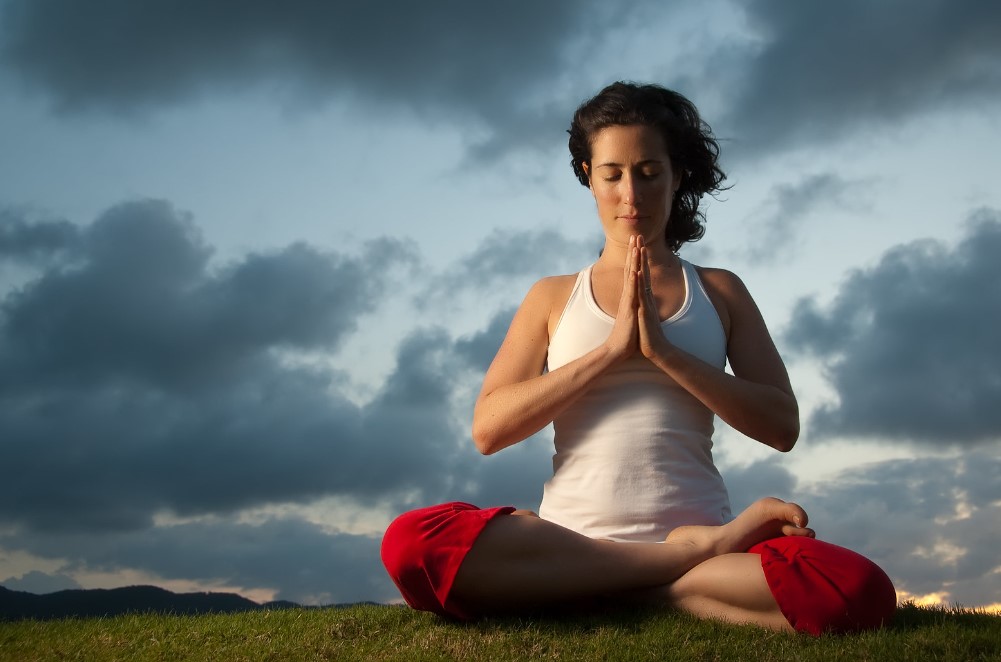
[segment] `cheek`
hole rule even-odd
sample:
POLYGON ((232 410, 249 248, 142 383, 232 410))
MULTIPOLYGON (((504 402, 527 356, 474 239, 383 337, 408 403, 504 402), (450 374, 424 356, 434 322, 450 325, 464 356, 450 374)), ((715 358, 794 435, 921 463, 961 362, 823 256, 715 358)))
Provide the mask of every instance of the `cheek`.
POLYGON ((598 187, 592 188, 592 192, 597 203, 600 205, 614 204, 616 196, 613 188, 606 186, 600 186, 598 187))
POLYGON ((603 216, 614 213, 616 206, 616 204, 605 196, 599 196, 596 196, 596 203, 597 211, 603 216))

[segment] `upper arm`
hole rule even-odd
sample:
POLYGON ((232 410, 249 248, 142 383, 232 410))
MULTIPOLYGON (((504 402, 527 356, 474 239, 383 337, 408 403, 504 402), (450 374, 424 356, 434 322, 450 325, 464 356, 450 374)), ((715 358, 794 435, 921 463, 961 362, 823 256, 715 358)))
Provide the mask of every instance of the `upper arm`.
POLYGON ((558 276, 541 279, 531 288, 513 318, 507 333, 485 376, 480 395, 481 399, 503 386, 528 380, 543 373, 548 352, 550 319, 561 298, 565 301, 568 295, 567 280, 574 277, 558 276))
POLYGON ((741 279, 731 272, 720 269, 703 269, 700 274, 713 302, 720 314, 727 336, 727 357, 735 376, 756 383, 774 386, 793 397, 793 392, 786 368, 755 302, 741 279))

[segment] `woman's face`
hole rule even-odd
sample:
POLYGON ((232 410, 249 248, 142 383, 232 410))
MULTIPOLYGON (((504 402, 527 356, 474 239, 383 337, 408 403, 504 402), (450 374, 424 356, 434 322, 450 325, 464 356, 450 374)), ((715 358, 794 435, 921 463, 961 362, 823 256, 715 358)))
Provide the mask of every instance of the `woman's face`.
POLYGON ((655 128, 637 125, 613 125, 600 130, 592 141, 591 162, 585 165, 601 222, 608 240, 625 244, 630 236, 640 234, 650 246, 665 242, 665 232, 669 218, 673 194, 680 184, 680 173, 674 173, 660 132, 655 128))

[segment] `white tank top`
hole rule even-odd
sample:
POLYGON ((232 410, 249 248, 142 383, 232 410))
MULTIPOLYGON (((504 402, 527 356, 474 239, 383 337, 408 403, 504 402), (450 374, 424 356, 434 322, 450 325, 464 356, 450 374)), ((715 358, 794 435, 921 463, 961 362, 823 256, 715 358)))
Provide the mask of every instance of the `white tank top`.
MULTIPOLYGON (((546 483, 539 516, 590 537, 622 541, 662 541, 673 528, 686 524, 718 525, 732 519, 727 492, 711 454, 714 414, 647 359, 638 354, 602 374, 587 391, 554 421, 555 437, 552 478, 546 483)), ((679 348, 722 370, 726 359, 726 341, 721 322, 692 264, 682 260, 686 294, 682 307, 661 325, 667 338, 679 348)), ((547 369, 551 372, 596 348, 608 338, 615 319, 600 309, 593 296, 590 266, 580 273, 548 348, 547 369)))

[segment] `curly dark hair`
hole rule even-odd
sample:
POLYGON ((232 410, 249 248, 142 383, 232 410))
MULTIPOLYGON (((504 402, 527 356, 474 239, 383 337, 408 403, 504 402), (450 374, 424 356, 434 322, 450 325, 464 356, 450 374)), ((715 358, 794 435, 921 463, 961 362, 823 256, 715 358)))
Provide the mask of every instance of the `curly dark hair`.
POLYGON ((682 172, 680 187, 674 197, 666 234, 667 246, 675 252, 686 242, 696 241, 703 236, 705 217, 698 207, 703 195, 720 191, 726 176, 718 165, 719 147, 709 125, 702 120, 694 104, 681 94, 660 86, 619 81, 607 86, 596 95, 579 106, 575 113, 568 133, 572 168, 580 183, 589 187, 589 178, 582 165, 590 163, 592 142, 597 133, 608 126, 640 125, 654 127, 662 133, 673 170, 682 172))

